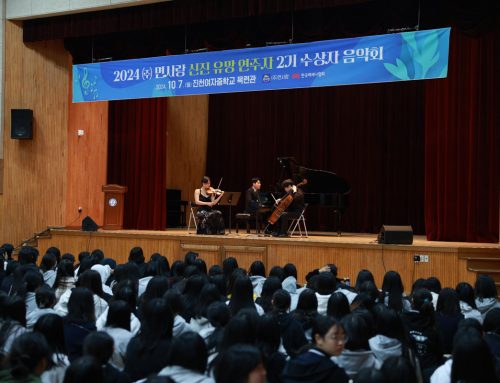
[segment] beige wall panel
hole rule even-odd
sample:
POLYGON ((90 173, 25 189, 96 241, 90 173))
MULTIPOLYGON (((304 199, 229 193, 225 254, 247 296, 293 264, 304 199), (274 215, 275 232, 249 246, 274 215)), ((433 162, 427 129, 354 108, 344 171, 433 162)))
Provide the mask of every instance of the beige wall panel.
POLYGON ((69 54, 64 48, 62 41, 46 41, 34 44, 23 44, 22 39, 22 23, 7 21, 5 35, 5 59, 4 168, 4 210, 1 218, 3 222, 0 242, 9 241, 16 245, 36 232, 43 230, 49 225, 63 225, 65 221, 65 209, 67 162, 67 142, 66 138, 68 101, 68 66, 69 54), (14 108, 27 108, 33 110, 34 120, 34 131, 33 140, 10 140, 10 110, 14 108))
MULTIPOLYGON (((72 71, 70 71, 68 97, 69 95, 68 126, 67 132, 68 138, 68 158, 66 212, 65 224, 72 226, 81 226, 82 219, 87 216, 91 216, 98 225, 103 226, 104 202, 104 194, 102 190, 102 185, 106 184, 108 135, 108 102, 78 103, 71 103, 72 93, 71 87, 72 81, 72 71), (84 136, 78 136, 78 130, 83 130, 84 136), (78 215, 78 207, 82 207, 82 213, 78 215)), ((71 69, 71 61, 67 64, 71 69)))
POLYGON ((168 99, 167 124, 167 168, 166 181, 168 189, 180 189, 182 193, 182 199, 189 201, 193 199, 194 189, 200 186, 201 177, 205 175, 208 132, 208 115, 209 95, 204 95, 196 96, 174 97, 168 99))

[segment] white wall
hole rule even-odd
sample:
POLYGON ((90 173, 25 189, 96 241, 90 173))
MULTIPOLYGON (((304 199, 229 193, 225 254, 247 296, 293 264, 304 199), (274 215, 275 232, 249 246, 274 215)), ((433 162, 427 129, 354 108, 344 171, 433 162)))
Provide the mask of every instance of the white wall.
POLYGON ((102 10, 106 9, 119 8, 129 6, 135 6, 153 3, 163 2, 172 0, 1 0, 2 2, 6 1, 6 18, 10 20, 18 20, 39 18, 67 14, 102 10))

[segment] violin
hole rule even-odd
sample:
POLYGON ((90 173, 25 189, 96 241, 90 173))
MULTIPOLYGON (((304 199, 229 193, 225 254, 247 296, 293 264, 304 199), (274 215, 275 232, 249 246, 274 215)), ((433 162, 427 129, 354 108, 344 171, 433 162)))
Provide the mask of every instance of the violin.
POLYGON ((220 189, 215 189, 211 187, 211 188, 205 191, 207 194, 207 195, 211 196, 213 195, 215 196, 219 196, 223 194, 225 192, 220 189))

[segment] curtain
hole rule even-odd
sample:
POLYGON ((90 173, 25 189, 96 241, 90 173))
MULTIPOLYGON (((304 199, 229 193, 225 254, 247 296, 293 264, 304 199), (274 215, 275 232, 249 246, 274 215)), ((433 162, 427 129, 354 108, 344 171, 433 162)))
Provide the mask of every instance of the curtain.
POLYGON ((156 99, 146 99, 119 101, 113 101, 109 103, 108 183, 114 183, 127 186, 129 190, 125 196, 124 229, 138 229, 161 230, 166 227, 166 124, 167 98, 156 99))

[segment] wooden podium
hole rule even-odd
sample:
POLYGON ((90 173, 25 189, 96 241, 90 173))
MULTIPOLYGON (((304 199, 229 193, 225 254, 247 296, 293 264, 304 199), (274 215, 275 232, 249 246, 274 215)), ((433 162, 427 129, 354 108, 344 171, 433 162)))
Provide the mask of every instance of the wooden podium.
POLYGON ((104 185, 103 184, 102 189, 104 193, 104 213, 103 230, 121 230, 123 227, 124 199, 124 194, 128 191, 127 187, 114 184, 104 185))

